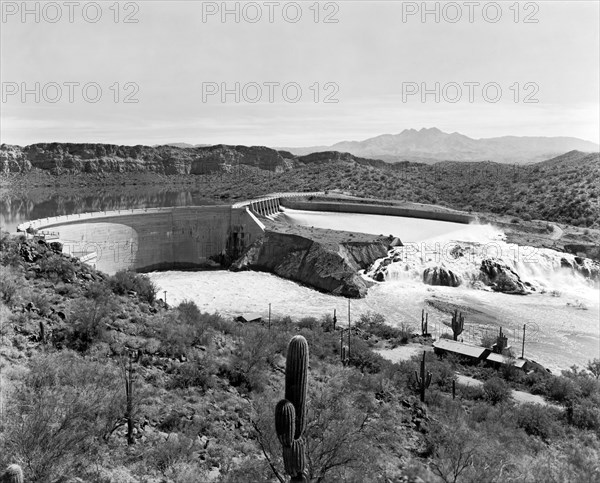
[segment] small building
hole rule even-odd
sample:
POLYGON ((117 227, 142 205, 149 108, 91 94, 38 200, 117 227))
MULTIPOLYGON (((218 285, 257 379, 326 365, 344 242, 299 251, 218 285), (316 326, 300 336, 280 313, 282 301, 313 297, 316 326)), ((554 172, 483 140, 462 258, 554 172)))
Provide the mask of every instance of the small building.
POLYGON ((242 322, 242 323, 251 322, 261 322, 262 320, 262 316, 258 313, 246 313, 248 314, 243 314, 236 317, 235 316, 235 321, 242 322))
POLYGON ((517 368, 528 372, 528 360, 524 359, 519 358, 519 359, 512 358, 505 355, 492 352, 486 357, 486 361, 495 367, 512 365, 517 368))
POLYGON ((484 362, 492 366, 497 368, 501 366, 510 364, 526 372, 533 370, 545 370, 542 366, 526 359, 510 357, 488 348, 464 343, 447 339, 440 339, 433 343, 434 352, 438 355, 453 354, 466 360, 471 363, 476 364, 480 362, 484 362))
POLYGON ((454 354, 461 357, 469 359, 473 362, 476 362, 484 359, 487 354, 491 350, 484 347, 472 345, 448 339, 439 339, 433 343, 434 352, 438 355, 450 354, 454 354))

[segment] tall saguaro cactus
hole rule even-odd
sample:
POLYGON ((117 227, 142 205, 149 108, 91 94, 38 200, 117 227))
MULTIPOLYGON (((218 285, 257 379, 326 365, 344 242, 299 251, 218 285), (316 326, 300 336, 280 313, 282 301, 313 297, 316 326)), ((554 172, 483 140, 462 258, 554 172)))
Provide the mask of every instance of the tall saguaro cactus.
POLYGON ((278 438, 282 446, 285 471, 291 478, 291 483, 308 483, 308 473, 306 467, 306 461, 303 434, 305 426, 309 353, 308 344, 305 338, 301 336, 294 336, 289 343, 286 362, 285 381, 285 398, 279 401, 275 409, 275 427, 278 438))
POLYGON ((464 326, 464 317, 461 312, 459 313, 456 309, 452 318, 451 326, 453 333, 453 339, 456 341, 459 335, 463 332, 464 326))
POLYGON ((421 326, 421 330, 423 338, 424 337, 429 335, 428 330, 428 313, 425 312, 425 309, 422 309, 421 326))
POLYGON ((415 379, 419 388, 420 394, 420 398, 421 402, 425 402, 425 391, 429 386, 431 382, 432 376, 432 372, 426 372, 425 365, 425 358, 426 354, 424 350, 420 368, 420 377, 416 370, 415 373, 415 379))

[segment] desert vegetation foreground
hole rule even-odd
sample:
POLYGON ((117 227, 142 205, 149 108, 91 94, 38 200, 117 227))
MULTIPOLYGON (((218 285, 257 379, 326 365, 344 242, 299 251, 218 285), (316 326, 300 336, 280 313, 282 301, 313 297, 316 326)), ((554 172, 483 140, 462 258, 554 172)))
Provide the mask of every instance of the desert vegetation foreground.
POLYGON ((287 476, 275 427, 275 406, 284 397, 285 361, 289 340, 299 334, 307 341, 310 358, 307 379, 306 418, 303 433, 306 477, 311 481, 540 482, 594 482, 600 480, 600 361, 590 361, 588 368, 574 367, 558 375, 464 366, 457 359, 439 359, 414 327, 390 328, 380 314, 360 314, 350 334, 327 313, 320 319, 303 317, 302 310, 276 321, 240 324, 216 314, 201 313, 192 301, 171 308, 156 298, 156 289, 147 277, 124 271, 109 277, 61 253, 57 246, 2 234, 0 292, 2 394, 0 456, 1 466, 20 465, 26 482, 254 482, 285 481, 287 476), (407 343, 423 345, 414 359, 391 363, 373 350, 407 343), (511 388, 544 396, 549 404, 518 403, 511 396, 511 388), (455 381, 457 372, 481 379, 483 385, 463 385, 455 381), (424 403, 419 397, 425 383, 424 403))

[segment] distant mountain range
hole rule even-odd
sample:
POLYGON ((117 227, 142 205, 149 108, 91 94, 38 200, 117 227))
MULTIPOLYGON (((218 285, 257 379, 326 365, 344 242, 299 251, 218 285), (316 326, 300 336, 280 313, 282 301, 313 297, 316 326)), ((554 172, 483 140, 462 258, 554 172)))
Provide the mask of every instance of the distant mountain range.
POLYGON ((166 146, 184 148, 204 147, 211 146, 210 144, 191 144, 183 142, 176 142, 172 143, 168 143, 161 145, 153 145, 152 147, 166 146))
POLYGON ((321 146, 294 148, 279 148, 297 155, 303 155, 316 152, 331 151, 345 152, 361 157, 379 159, 390 162, 412 161, 430 163, 447 160, 460 161, 493 161, 503 163, 525 164, 542 161, 569 151, 576 150, 584 152, 599 152, 599 145, 591 142, 571 137, 530 137, 508 136, 490 138, 474 139, 456 132, 449 134, 435 128, 407 129, 398 134, 386 134, 360 141, 343 141, 330 146, 321 146))

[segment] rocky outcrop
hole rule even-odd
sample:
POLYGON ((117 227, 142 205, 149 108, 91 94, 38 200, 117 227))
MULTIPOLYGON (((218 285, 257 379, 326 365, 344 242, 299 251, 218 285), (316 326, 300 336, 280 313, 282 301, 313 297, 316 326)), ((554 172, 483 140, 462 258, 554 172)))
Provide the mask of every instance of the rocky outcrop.
POLYGON ((182 148, 171 146, 122 146, 107 144, 41 143, 24 147, 2 144, 0 148, 0 174, 28 172, 35 168, 47 171, 55 175, 85 173, 112 173, 145 172, 168 175, 175 174, 204 174, 231 171, 242 165, 278 172, 293 168, 298 163, 295 156, 284 151, 279 151, 264 147, 229 146, 223 145, 189 148, 182 148))
POLYGON ((512 294, 524 295, 529 294, 532 288, 527 282, 523 282, 518 274, 511 268, 506 265, 485 258, 481 263, 479 277, 482 282, 491 287, 494 291, 512 294))
POLYGON ((423 275, 423 281, 425 284, 442 286, 457 287, 461 284, 461 279, 455 274, 450 270, 442 267, 431 267, 424 270, 423 275))
POLYGON ((248 249, 232 266, 232 270, 248 269, 271 272, 281 277, 299 282, 325 292, 355 298, 364 297, 367 292, 367 282, 357 273, 361 269, 366 268, 376 260, 387 254, 388 237, 369 242, 325 243, 295 234, 266 231, 263 237, 253 243, 248 249))
POLYGON ((563 257, 560 261, 561 268, 567 269, 574 273, 576 273, 596 283, 600 282, 600 264, 592 259, 576 256, 571 261, 563 257))
POLYGON ((27 172, 31 170, 32 168, 31 162, 28 160, 21 147, 3 144, 0 148, 0 174, 27 172))

